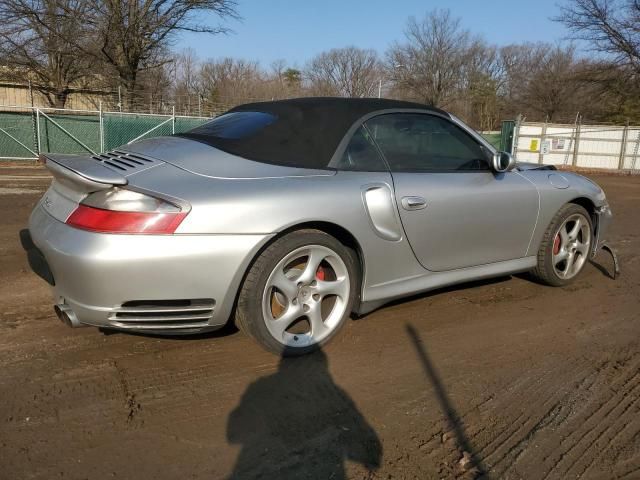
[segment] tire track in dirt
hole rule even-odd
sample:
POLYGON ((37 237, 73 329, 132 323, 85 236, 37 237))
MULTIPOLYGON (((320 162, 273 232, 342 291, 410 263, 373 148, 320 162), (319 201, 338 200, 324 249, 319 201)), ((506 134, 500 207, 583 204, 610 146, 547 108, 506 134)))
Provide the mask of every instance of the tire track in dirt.
MULTIPOLYGON (((557 410, 562 394, 553 383, 547 380, 548 372, 537 376, 531 376, 529 388, 518 388, 505 398, 504 404, 497 411, 504 419, 506 426, 493 440, 481 448, 480 454, 493 469, 499 464, 524 441, 535 427, 542 425, 545 421, 559 414, 557 410), (514 410, 514 405, 523 409, 514 419, 511 414, 514 410), (536 403, 539 398, 545 398, 544 402, 540 404, 536 403)), ((579 373, 580 377, 586 373, 587 369, 583 368, 579 373)))
MULTIPOLYGON (((509 395, 500 396, 501 401, 492 403, 495 398, 493 394, 481 399, 460 415, 458 422, 467 433, 471 444, 481 448, 476 449, 476 457, 478 461, 487 463, 492 475, 495 470, 495 466, 511 456, 519 457, 525 449, 530 439, 536 432, 550 423, 559 415, 562 408, 558 395, 550 395, 554 389, 544 374, 520 378, 504 389, 509 391, 509 395), (534 412, 520 412, 515 421, 509 414, 513 412, 514 396, 532 398, 548 398, 544 405, 550 409, 538 415, 534 412), (488 412, 496 414, 501 420, 500 426, 492 421, 487 427, 486 420, 479 412, 481 408, 490 405, 488 412), (491 466, 490 457, 499 453, 502 448, 503 455, 491 466), (485 431, 490 439, 484 444, 480 438, 485 431)), ((422 441, 418 443, 418 448, 435 461, 444 459, 444 464, 456 466, 463 453, 444 419, 430 425, 430 429, 421 435, 422 441)), ((464 474, 459 468, 450 468, 446 471, 453 477, 464 474)), ((589 369, 585 366, 581 373, 586 373, 589 369)))
MULTIPOLYGON (((608 391, 605 377, 613 368, 588 373, 589 368, 583 368, 581 381, 575 382, 575 387, 566 388, 548 396, 542 407, 538 406, 533 411, 529 410, 527 420, 522 422, 522 413, 513 422, 517 428, 505 430, 480 450, 492 474, 500 478, 521 477, 523 472, 531 472, 534 466, 546 465, 544 477, 565 478, 576 473, 581 474, 589 467, 578 461, 592 450, 597 441, 615 422, 607 422, 611 413, 622 415, 618 417, 620 422, 629 421, 624 415, 630 412, 632 407, 636 402, 637 376, 633 365, 628 369, 626 376, 617 379, 621 386, 613 398, 629 396, 629 401, 615 403, 610 411, 596 422, 594 426, 585 433, 584 428, 591 425, 590 419, 599 412, 594 412, 584 421, 584 407, 576 412, 575 406, 585 394, 596 398, 586 404, 592 404, 599 396, 589 391, 593 386, 600 387, 598 391, 608 391), (553 439, 560 437, 565 444, 567 440, 566 434, 572 437, 578 437, 573 445, 568 446, 565 456, 579 446, 583 446, 578 455, 569 465, 561 464, 559 460, 549 465, 548 459, 554 456, 557 444, 553 439), (536 446, 535 452, 528 448, 533 441, 536 446), (510 432, 508 437, 504 438, 505 432, 510 432), (597 429, 596 436, 590 434, 597 429), (592 440, 585 446, 585 440, 592 440), (499 458, 495 458, 499 453, 503 453, 499 458)), ((547 395, 549 391, 541 390, 534 394, 524 389, 517 397, 528 398, 531 404, 543 395, 547 395)), ((607 404, 601 402, 601 407, 607 404)))
MULTIPOLYGON (((562 411, 562 400, 563 394, 554 392, 555 389, 547 389, 529 397, 529 410, 526 415, 524 421, 514 422, 516 427, 506 439, 486 456, 486 461, 494 475, 497 471, 499 479, 504 474, 517 462, 532 440, 539 432, 555 421, 562 411), (540 398, 547 399, 539 405, 535 403, 540 398), (536 404, 532 409, 531 404, 536 404), (505 462, 506 466, 502 468, 505 462)), ((515 403, 521 399, 514 399, 515 403)))
MULTIPOLYGON (((613 435, 603 447, 599 447, 596 451, 603 453, 613 442, 613 441, 626 427, 636 428, 627 423, 630 420, 627 414, 633 407, 637 405, 640 399, 640 389, 636 388, 623 396, 625 397, 609 413, 606 420, 613 414, 617 417, 610 424, 603 427, 599 426, 601 430, 594 438, 584 450, 585 455, 595 445, 607 435, 613 432, 613 435), (621 421, 625 422, 616 432, 614 429, 615 424, 621 421), (617 412, 621 407, 623 411, 617 412)), ((582 475, 595 461, 597 456, 592 461, 585 465, 583 469, 577 473, 578 476, 582 475)), ((584 454, 577 458, 569 468, 569 472, 578 462, 583 460, 584 454)))
POLYGON ((626 416, 630 409, 634 407, 637 411, 640 404, 640 396, 637 396, 625 409, 616 420, 615 424, 621 425, 614 434, 609 438, 604 446, 597 446, 598 454, 594 455, 592 459, 578 475, 581 476, 589 472, 589 471, 596 463, 598 461, 604 462, 605 456, 609 454, 612 446, 618 443, 624 444, 625 442, 621 441, 624 436, 624 432, 626 431, 635 436, 640 430, 640 425, 637 414, 626 416), (628 420, 630 416, 631 421, 628 420))
MULTIPOLYGON (((461 425, 468 423, 472 426, 468 431, 471 442, 478 446, 478 457, 485 461, 490 468, 491 475, 508 478, 517 467, 521 459, 527 458, 527 463, 545 463, 553 454, 554 442, 542 442, 542 447, 534 457, 528 447, 535 438, 548 435, 566 428, 568 421, 578 415, 575 408, 576 404, 584 396, 593 396, 590 390, 595 386, 607 383, 605 377, 616 369, 611 366, 594 369, 592 361, 582 361, 580 371, 574 365, 563 378, 556 378, 556 388, 547 378, 545 374, 530 377, 523 381, 518 381, 509 389, 510 395, 504 397, 504 401, 492 405, 490 398, 480 400, 477 404, 460 416, 461 425), (472 417, 478 413, 479 406, 491 405, 492 411, 500 413, 502 419, 501 426, 493 425, 494 436, 485 444, 478 440, 487 429, 486 425, 473 429, 477 422, 472 417), (514 418, 510 414, 513 410, 513 404, 524 398, 528 399, 530 405, 540 398, 546 399, 533 410, 521 412, 514 418), (568 380, 573 380, 569 387, 558 390, 557 384, 565 384, 568 380), (549 450, 541 459, 542 452, 549 450), (540 387, 547 384, 548 388, 540 387)), ((438 429, 438 423, 434 423, 424 443, 418 446, 428 455, 437 456, 443 447, 440 437, 446 434, 446 429, 438 429)), ((633 398, 619 413, 623 418, 637 402, 637 397, 633 398)), ((558 465, 554 464, 547 471, 545 478, 552 474, 557 477, 561 472, 558 471, 558 465)), ((614 432, 616 437, 630 425, 623 420, 618 420, 623 426, 614 432)), ((617 379, 623 383, 621 388, 634 381, 635 375, 625 379, 617 379)), ((580 457, 565 470, 566 474, 573 473, 580 457)), ((588 452, 602 435, 598 435, 584 450, 588 452)), ((595 459, 588 465, 583 465, 577 473, 582 474, 594 463, 595 459)), ((590 431, 576 433, 581 436, 580 442, 589 437, 590 431)))
POLYGON ((620 406, 624 406, 625 399, 635 400, 640 390, 640 375, 638 371, 638 365, 634 364, 623 378, 618 377, 614 383, 603 389, 598 390, 607 392, 613 390, 613 396, 603 397, 595 394, 594 400, 583 408, 582 413, 573 424, 578 423, 560 442, 559 447, 555 452, 556 458, 544 479, 548 478, 553 473, 563 472, 567 475, 571 474, 573 468, 582 457, 587 454, 599 438, 612 427, 612 423, 608 421, 610 417, 620 406))

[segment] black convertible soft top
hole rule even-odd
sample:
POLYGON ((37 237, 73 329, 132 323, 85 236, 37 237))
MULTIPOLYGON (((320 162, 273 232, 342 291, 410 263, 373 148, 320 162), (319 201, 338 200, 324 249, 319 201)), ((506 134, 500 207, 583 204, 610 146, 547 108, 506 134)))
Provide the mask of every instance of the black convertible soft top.
POLYGON ((414 109, 427 110, 447 114, 443 111, 417 103, 386 99, 368 99, 321 97, 314 97, 245 104, 234 108, 221 116, 179 136, 203 142, 226 152, 248 159, 267 163, 305 168, 323 169, 327 167, 340 142, 354 122, 367 114, 382 110, 395 109, 414 109))

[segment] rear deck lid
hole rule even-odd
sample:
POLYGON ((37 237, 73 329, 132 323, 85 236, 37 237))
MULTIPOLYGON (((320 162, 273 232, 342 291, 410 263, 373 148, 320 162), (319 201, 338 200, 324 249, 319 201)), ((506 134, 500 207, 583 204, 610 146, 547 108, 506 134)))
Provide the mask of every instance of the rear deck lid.
POLYGON ((177 167, 195 174, 222 179, 244 179, 319 176, 329 176, 335 174, 334 170, 301 168, 288 166, 277 165, 251 160, 228 153, 209 145, 186 138, 174 137, 157 137, 140 141, 121 147, 121 151, 126 152, 130 155, 139 155, 169 163, 177 167))

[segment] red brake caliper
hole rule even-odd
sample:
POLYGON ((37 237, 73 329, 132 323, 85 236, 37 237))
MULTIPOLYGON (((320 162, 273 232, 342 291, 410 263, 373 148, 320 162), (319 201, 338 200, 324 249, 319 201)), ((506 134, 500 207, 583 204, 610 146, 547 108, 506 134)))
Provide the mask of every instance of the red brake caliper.
POLYGON ((554 240, 553 249, 553 254, 556 255, 559 253, 561 240, 560 235, 561 234, 557 234, 554 240))
POLYGON ((316 274, 316 278, 321 281, 324 281, 325 279, 325 272, 323 267, 321 266, 319 266, 317 271, 316 274))

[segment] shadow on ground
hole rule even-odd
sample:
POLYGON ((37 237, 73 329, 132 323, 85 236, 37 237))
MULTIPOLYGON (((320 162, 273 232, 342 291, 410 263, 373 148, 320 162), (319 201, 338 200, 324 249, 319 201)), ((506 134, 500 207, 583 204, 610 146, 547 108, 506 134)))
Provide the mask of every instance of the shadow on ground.
POLYGON ((334 383, 329 372, 327 358, 324 352, 320 351, 313 354, 296 358, 282 358, 276 373, 259 379, 249 386, 243 395, 239 404, 230 415, 227 426, 227 440, 242 447, 230 479, 346 479, 345 461, 349 460, 360 464, 371 471, 381 466, 382 446, 377 434, 359 411, 347 393, 334 383))
POLYGON ((462 424, 459 414, 453 405, 439 376, 431 361, 422 341, 414 327, 410 325, 406 325, 406 331, 412 342, 424 371, 428 383, 432 386, 440 408, 445 417, 447 426, 447 430, 453 432, 456 446, 459 450, 461 455, 459 466, 461 473, 466 471, 471 478, 481 475, 483 479, 488 480, 489 476, 487 470, 480 457, 470 442, 462 424))

